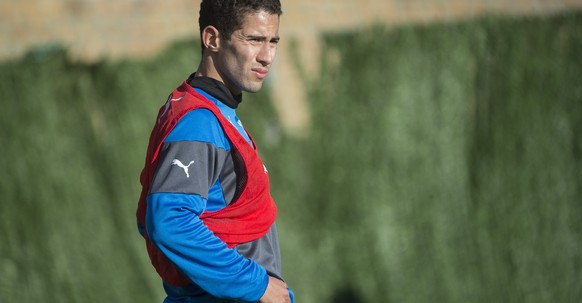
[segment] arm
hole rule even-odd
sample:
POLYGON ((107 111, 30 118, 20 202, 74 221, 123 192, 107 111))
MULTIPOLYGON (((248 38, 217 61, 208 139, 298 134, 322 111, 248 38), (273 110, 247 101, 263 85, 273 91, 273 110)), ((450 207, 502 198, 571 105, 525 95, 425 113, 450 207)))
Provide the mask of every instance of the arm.
POLYGON ((255 302, 263 295, 267 287, 268 278, 264 269, 252 260, 245 259, 233 249, 228 249, 225 244, 211 233, 198 216, 207 209, 214 209, 218 207, 224 207, 227 203, 215 197, 209 202, 209 191, 220 183, 219 176, 225 156, 228 152, 229 145, 215 117, 207 110, 195 110, 186 115, 167 138, 160 154, 160 158, 148 200, 148 206, 146 218, 146 226, 151 240, 173 263, 177 265, 188 278, 213 296, 255 302))
POLYGON ((245 259, 232 249, 228 249, 225 244, 212 234, 198 217, 201 203, 202 198, 180 194, 169 194, 161 193, 149 195, 148 204, 148 210, 146 218, 147 229, 152 241, 172 262, 178 266, 189 279, 214 296, 221 298, 235 299, 252 302, 257 300, 265 291, 267 276, 263 268, 259 266, 254 261, 245 259))

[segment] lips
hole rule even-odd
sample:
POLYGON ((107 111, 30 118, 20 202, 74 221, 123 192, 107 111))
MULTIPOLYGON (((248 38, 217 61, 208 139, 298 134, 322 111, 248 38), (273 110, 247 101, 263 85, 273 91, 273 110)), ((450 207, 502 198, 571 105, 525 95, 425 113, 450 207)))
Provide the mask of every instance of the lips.
POLYGON ((268 73, 268 71, 267 69, 259 68, 255 68, 251 70, 255 73, 255 74, 257 78, 262 79, 266 78, 268 73))

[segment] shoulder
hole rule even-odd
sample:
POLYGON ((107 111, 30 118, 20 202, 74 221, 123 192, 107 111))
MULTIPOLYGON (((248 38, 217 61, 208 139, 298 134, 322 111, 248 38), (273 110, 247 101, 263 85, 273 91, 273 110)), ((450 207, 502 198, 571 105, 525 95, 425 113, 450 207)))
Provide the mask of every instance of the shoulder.
POLYGON ((195 141, 213 144, 217 147, 228 150, 230 147, 228 140, 217 118, 210 110, 204 109, 196 109, 189 112, 181 118, 167 137, 164 142, 191 141, 195 141))

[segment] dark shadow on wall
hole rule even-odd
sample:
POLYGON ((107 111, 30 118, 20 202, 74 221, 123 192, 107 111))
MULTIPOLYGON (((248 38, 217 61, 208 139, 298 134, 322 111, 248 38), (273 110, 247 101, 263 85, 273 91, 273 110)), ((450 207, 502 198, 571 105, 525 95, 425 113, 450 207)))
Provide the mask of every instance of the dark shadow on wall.
POLYGON ((347 286, 337 289, 335 292, 332 296, 329 302, 330 303, 364 303, 357 291, 351 286, 347 286))

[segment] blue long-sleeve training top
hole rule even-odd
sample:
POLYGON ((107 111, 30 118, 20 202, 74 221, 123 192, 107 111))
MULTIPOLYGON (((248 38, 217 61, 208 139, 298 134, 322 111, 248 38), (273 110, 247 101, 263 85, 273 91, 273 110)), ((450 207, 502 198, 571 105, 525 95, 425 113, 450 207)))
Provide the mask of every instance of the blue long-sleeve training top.
MULTIPOLYGON (((196 109, 183 116, 164 141, 150 192, 147 198, 146 227, 152 243, 194 283, 183 288, 163 283, 167 296, 164 303, 185 302, 231 302, 235 301, 256 302, 263 294, 268 284, 268 274, 281 279, 281 268, 279 246, 275 224, 265 236, 253 242, 242 244, 231 250, 206 227, 198 216, 205 211, 215 211, 223 208, 234 200, 237 189, 237 177, 231 151, 231 145, 217 119, 208 109, 196 109), (177 178, 175 172, 177 165, 181 168, 186 177, 177 178), (196 163, 197 169, 190 169, 192 163, 196 163)), ((187 82, 195 89, 217 105, 220 111, 236 128, 249 144, 253 144, 236 114, 236 108, 240 101, 240 96, 233 96, 223 84, 213 79, 191 76, 187 82)))

